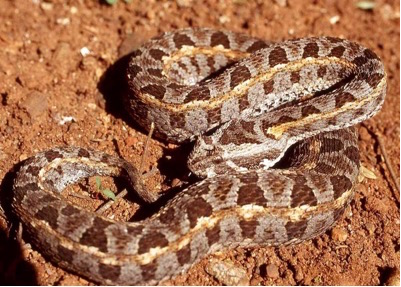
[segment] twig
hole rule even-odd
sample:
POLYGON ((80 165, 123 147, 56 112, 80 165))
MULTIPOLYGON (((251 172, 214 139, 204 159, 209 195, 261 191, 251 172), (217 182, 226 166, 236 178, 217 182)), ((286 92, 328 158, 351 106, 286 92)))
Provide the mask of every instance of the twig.
POLYGON ((115 200, 109 200, 102 206, 98 209, 97 208, 96 213, 101 214, 109 208, 114 204, 118 202, 118 200, 122 198, 127 195, 128 192, 127 189, 123 189, 121 192, 116 195, 115 200))
POLYGON ((149 144, 151 138, 154 130, 154 122, 152 122, 150 128, 147 138, 145 143, 144 150, 141 160, 139 171, 140 175, 142 175, 143 171, 144 162, 147 155, 149 144))
POLYGON ((393 185, 394 185, 397 192, 394 192, 394 196, 398 202, 399 204, 400 202, 400 186, 395 172, 391 161, 389 157, 384 143, 382 134, 379 132, 372 131, 366 124, 362 123, 362 124, 376 139, 379 145, 380 150, 383 156, 384 162, 386 166, 389 171, 393 185))
POLYGON ((88 200, 91 200, 92 198, 88 196, 84 195, 82 195, 73 193, 69 195, 80 199, 88 200))
POLYGON ((385 146, 384 141, 383 143, 382 135, 379 133, 375 134, 379 144, 380 149, 383 155, 384 161, 390 173, 392 181, 398 192, 394 194, 398 202, 399 203, 400 203, 400 199, 399 197, 400 191, 400 187, 399 182, 397 179, 397 177, 393 168, 393 166, 389 157, 388 156, 385 146))

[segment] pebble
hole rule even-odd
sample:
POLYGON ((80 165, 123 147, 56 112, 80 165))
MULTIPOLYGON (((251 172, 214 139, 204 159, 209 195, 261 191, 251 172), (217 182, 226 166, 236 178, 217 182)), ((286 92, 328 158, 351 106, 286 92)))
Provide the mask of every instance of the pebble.
POLYGON ((368 131, 365 127, 361 126, 359 129, 359 135, 361 139, 361 140, 365 141, 369 141, 371 138, 371 137, 368 131))
POLYGON ((275 3, 280 6, 282 7, 286 7, 287 5, 287 0, 275 0, 275 3))
POLYGON ((208 264, 205 268, 205 271, 209 274, 215 277, 218 281, 224 285, 235 286, 240 286, 249 285, 250 280, 247 275, 245 270, 241 268, 236 266, 231 260, 226 260, 222 261, 217 259, 211 259, 208 264))
POLYGON ((66 77, 69 73, 71 64, 71 57, 70 55, 72 54, 70 44, 65 42, 59 42, 53 54, 52 58, 52 62, 56 65, 57 65, 57 71, 62 77, 66 77))
POLYGON ((177 6, 183 8, 185 7, 186 8, 191 6, 192 4, 192 0, 176 0, 177 6))
POLYGON ((348 235, 347 231, 339 227, 336 227, 332 229, 331 234, 332 239, 339 242, 343 242, 347 239, 348 235))
POLYGON ((267 276, 274 279, 279 277, 279 271, 277 266, 273 264, 268 264, 270 265, 267 265, 265 269, 267 276))
POLYGON ((366 228, 369 233, 369 235, 373 235, 376 229, 376 228, 373 223, 369 222, 368 221, 365 225, 366 228))
POLYGON ((35 91, 30 94, 27 97, 21 104, 24 109, 28 112, 29 116, 33 119, 39 116, 44 113, 47 109, 48 108, 48 104, 46 95, 40 92, 36 91, 35 91))
POLYGON ((138 143, 138 139, 135 137, 130 136, 126 138, 125 141, 126 146, 131 147, 129 146, 134 146, 138 143))

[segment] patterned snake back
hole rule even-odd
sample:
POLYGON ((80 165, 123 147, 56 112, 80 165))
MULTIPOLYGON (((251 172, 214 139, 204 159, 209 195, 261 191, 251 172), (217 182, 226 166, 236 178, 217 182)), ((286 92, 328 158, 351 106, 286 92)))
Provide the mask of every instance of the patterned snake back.
POLYGON ((68 185, 93 175, 127 176, 135 189, 145 201, 154 202, 158 197, 145 189, 137 169, 122 159, 99 152, 78 147, 56 148, 40 153, 27 160, 18 172, 14 187, 13 207, 40 251, 60 266, 102 284, 154 284, 183 272, 206 255, 226 248, 268 246, 302 242, 322 233, 334 224, 352 198, 359 167, 359 157, 356 131, 352 126, 374 115, 381 107, 386 93, 386 78, 383 64, 372 51, 349 41, 330 37, 295 39, 278 43, 271 43, 236 33, 199 28, 172 31, 150 40, 132 54, 127 73, 130 91, 126 99, 129 114, 146 130, 154 122, 156 135, 160 139, 176 143, 196 141, 188 162, 190 169, 202 179, 181 192, 151 217, 139 222, 117 222, 85 210, 66 201, 60 193, 68 185))

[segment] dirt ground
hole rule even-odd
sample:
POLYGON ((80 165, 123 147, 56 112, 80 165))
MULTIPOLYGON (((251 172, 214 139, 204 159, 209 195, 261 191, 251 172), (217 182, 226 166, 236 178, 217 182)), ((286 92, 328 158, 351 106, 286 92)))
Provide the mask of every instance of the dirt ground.
MULTIPOLYGON (((52 285, 94 285, 84 279, 64 271, 44 259, 25 236, 22 247, 15 241, 17 224, 10 214, 6 199, 11 189, 15 168, 18 163, 39 151, 53 147, 71 145, 87 147, 118 155, 138 166, 143 152, 146 135, 129 120, 120 101, 116 78, 113 85, 108 82, 118 59, 149 38, 161 32, 183 27, 211 27, 236 31, 274 41, 309 36, 329 35, 350 39, 374 50, 384 62, 388 79, 387 97, 382 110, 378 115, 359 126, 361 158, 365 177, 357 187, 355 198, 334 229, 317 238, 295 246, 275 248, 237 249, 218 255, 209 256, 194 266, 186 273, 162 284, 179 285, 219 285, 227 282, 210 272, 210 261, 225 262, 245 278, 242 284, 261 285, 388 285, 399 283, 400 253, 400 221, 399 192, 389 170, 390 165, 394 170, 397 183, 400 171, 400 59, 399 0, 378 0, 371 11, 356 7, 357 1, 283 0, 270 1, 220 0, 133 1, 126 3, 122 0, 111 6, 99 1, 83 1, 0 0, 0 160, 1 199, 0 220, 0 283, 52 285)), ((167 190, 185 180, 187 171, 176 167, 172 147, 152 139, 145 167, 146 172, 156 167, 156 173, 148 178, 148 186, 154 190, 167 190)), ((137 203, 123 200, 106 213, 118 219, 126 220, 133 216, 137 203)), ((89 205, 84 199, 78 199, 78 204, 89 205)), ((99 200, 91 200, 91 205, 99 205, 99 200)))

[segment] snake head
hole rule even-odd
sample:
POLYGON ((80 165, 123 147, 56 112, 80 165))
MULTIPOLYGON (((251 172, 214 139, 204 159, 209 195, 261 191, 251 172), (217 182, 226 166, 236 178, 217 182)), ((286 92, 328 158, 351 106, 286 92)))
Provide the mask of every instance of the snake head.
POLYGON ((211 177, 217 174, 216 168, 222 163, 223 159, 221 155, 221 152, 218 146, 214 144, 210 136, 202 136, 197 139, 194 148, 189 157, 188 162, 188 166, 193 173, 199 177, 203 178, 207 177, 211 177))

